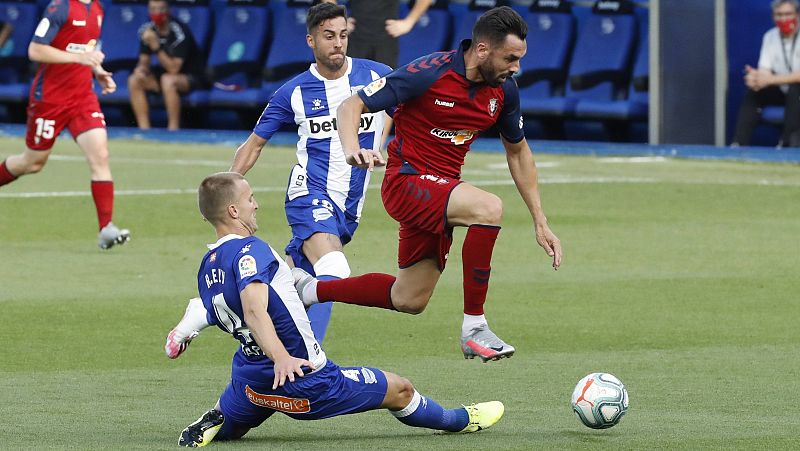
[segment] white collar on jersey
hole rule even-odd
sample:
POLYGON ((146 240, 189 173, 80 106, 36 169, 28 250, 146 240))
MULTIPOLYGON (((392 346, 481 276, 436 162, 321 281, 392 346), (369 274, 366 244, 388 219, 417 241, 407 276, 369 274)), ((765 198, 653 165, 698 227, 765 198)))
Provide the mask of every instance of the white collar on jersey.
POLYGON ((212 244, 206 244, 209 249, 209 250, 213 250, 220 246, 226 242, 235 239, 240 239, 245 238, 245 237, 235 234, 229 234, 227 235, 222 237, 216 242, 212 244))
POLYGON ((316 78, 322 81, 333 81, 348 77, 352 71, 353 66, 353 62, 351 57, 346 57, 347 64, 347 68, 345 74, 338 78, 333 80, 328 79, 324 77, 318 72, 316 63, 311 63, 309 70, 312 75, 316 78))

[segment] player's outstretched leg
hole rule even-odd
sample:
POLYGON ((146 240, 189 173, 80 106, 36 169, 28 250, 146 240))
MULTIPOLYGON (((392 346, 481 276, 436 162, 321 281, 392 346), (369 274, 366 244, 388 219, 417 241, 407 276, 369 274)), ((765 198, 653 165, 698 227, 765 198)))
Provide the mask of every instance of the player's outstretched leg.
POLYGON ((189 300, 184 315, 180 321, 170 332, 167 337, 165 347, 165 352, 169 358, 174 359, 180 356, 187 348, 192 340, 198 336, 201 331, 210 325, 207 320, 207 312, 200 298, 193 298, 189 300))
POLYGON ((501 339, 489 329, 488 325, 484 323, 470 330, 461 336, 461 348, 465 358, 470 359, 478 357, 485 363, 491 360, 498 360, 505 357, 510 357, 515 353, 515 348, 505 342, 501 339))
POLYGON ((183 430, 179 439, 179 445, 187 447, 200 447, 205 446, 211 442, 218 433, 224 422, 224 414, 215 408, 208 411, 197 420, 188 426, 183 430))
POLYGON ((396 278, 390 275, 381 273, 371 273, 339 280, 318 280, 305 271, 299 268, 294 268, 292 272, 299 297, 306 307, 322 302, 329 302, 334 301, 344 303, 395 310, 391 300, 391 290, 396 278))
POLYGON ((411 403, 405 408, 399 411, 391 411, 392 415, 407 426, 422 427, 439 430, 444 432, 461 433, 468 433, 475 432, 489 428, 500 420, 504 413, 504 405, 498 401, 479 403, 454 409, 445 409, 432 399, 424 397, 415 391, 411 403))

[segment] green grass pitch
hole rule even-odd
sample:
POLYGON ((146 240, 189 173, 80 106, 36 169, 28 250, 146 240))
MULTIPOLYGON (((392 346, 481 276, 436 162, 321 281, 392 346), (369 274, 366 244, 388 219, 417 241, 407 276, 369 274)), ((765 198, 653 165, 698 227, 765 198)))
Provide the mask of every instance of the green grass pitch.
MULTIPOLYGON (((277 415, 236 443, 214 443, 214 449, 449 449, 795 449, 799 448, 800 337, 800 167, 790 165, 660 159, 627 159, 538 155, 544 208, 566 251, 562 269, 556 272, 533 238, 531 220, 509 177, 503 154, 472 154, 465 165, 464 178, 502 197, 505 205, 504 226, 495 249, 487 315, 494 330, 518 349, 514 358, 486 364, 462 358, 458 346, 461 317, 460 247, 465 231, 458 230, 449 263, 427 311, 417 316, 336 304, 325 347, 330 358, 341 365, 369 364, 409 377, 420 391, 448 406, 498 398, 506 404, 506 417, 491 430, 465 436, 442 436, 404 426, 382 411, 315 422, 299 422, 277 415), (581 425, 570 410, 569 399, 575 382, 592 371, 612 372, 628 386, 632 406, 620 426, 594 432, 581 425)), ((194 191, 204 175, 229 168, 234 149, 218 146, 112 141, 112 164, 117 190, 115 224, 132 229, 132 242, 105 253, 97 250, 95 211, 89 195, 88 168, 73 142, 62 138, 44 172, 0 189, 0 310, 0 449, 176 449, 179 431, 213 405, 228 379, 235 343, 217 330, 206 330, 180 359, 170 362, 163 353, 164 338, 196 291, 196 268, 214 231, 199 218, 194 191)), ((258 193, 260 236, 281 250, 290 236, 283 211, 283 191, 294 156, 293 149, 268 147, 248 177, 258 193)), ((383 210, 377 189, 371 189, 356 240, 345 249, 355 274, 372 271, 395 272, 397 227, 383 210)), ((1 159, 24 148, 20 139, 0 139, 1 159)), ((376 171, 372 184, 377 188, 382 173, 376 171)))

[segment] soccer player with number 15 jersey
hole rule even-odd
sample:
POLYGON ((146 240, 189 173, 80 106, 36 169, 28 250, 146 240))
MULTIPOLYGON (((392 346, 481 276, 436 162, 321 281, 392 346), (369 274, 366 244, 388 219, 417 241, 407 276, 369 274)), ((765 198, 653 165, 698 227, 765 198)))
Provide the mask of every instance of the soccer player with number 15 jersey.
POLYGON ((103 10, 98 0, 53 0, 47 7, 36 29, 28 50, 29 58, 40 64, 32 84, 29 98, 26 140, 27 149, 21 154, 10 156, 0 163, 0 186, 10 183, 24 175, 39 172, 47 162, 56 138, 66 127, 86 156, 91 172, 91 190, 96 208, 100 232, 98 238, 98 246, 103 250, 128 241, 130 235, 127 230, 118 228, 111 222, 113 209, 114 189, 109 165, 106 126, 97 98, 93 90, 93 77, 98 81, 104 94, 113 92, 117 87, 110 74, 101 67, 105 55, 96 48, 103 20, 103 10))

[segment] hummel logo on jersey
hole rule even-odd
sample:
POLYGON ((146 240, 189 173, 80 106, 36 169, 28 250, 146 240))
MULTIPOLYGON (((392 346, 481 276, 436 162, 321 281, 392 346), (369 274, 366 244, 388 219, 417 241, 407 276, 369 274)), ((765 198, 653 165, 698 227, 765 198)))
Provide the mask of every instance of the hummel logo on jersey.
POLYGON ((434 128, 429 132, 433 135, 443 139, 448 139, 456 145, 461 145, 473 138, 475 131, 469 130, 460 130, 456 131, 439 129, 440 128, 434 128))
POLYGON ((313 99, 312 102, 312 106, 311 110, 314 111, 316 111, 325 108, 325 105, 323 105, 321 100, 319 99, 313 99))
POLYGON ((439 99, 435 99, 435 105, 449 107, 447 108, 452 108, 455 106, 455 102, 440 101, 439 99))
MULTIPOLYGON (((312 135, 323 133, 330 133, 338 130, 337 125, 337 118, 330 116, 322 116, 324 117, 310 118, 308 123, 309 125, 309 130, 313 138, 322 138, 312 135)), ((371 115, 362 115, 360 119, 359 132, 364 132, 370 130, 374 122, 374 117, 371 115)))
POLYGON ((72 23, 73 26, 86 26, 86 21, 84 20, 73 20, 72 23))

